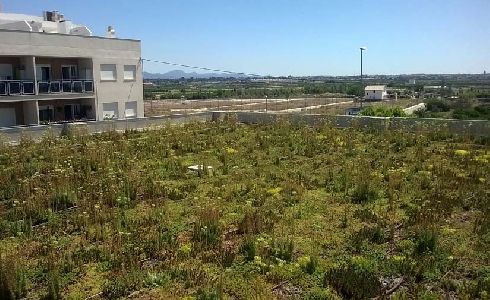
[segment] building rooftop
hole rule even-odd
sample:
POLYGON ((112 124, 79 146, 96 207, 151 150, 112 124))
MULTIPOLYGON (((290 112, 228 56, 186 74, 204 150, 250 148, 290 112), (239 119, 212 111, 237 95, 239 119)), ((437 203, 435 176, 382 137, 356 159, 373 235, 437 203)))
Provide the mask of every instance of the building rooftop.
MULTIPOLYGON (((0 12, 0 30, 5 30, 22 31, 43 33, 60 34, 82 36, 93 36, 92 32, 87 26, 76 24, 66 18, 63 14, 58 11, 44 11, 42 16, 37 16, 22 14, 6 13, 0 12)), ((108 26, 106 37, 111 38, 116 38, 115 31, 112 26, 108 26)))
POLYGON ((367 91, 369 90, 370 91, 381 91, 379 90, 383 91, 387 88, 386 87, 385 85, 378 85, 374 86, 368 86, 364 89, 367 91))

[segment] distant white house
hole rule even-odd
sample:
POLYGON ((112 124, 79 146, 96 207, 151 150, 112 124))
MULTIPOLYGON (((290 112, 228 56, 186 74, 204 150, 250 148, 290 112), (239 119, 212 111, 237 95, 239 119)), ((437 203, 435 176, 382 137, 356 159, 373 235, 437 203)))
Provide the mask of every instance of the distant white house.
POLYGON ((368 100, 383 100, 388 98, 387 90, 385 85, 380 85, 378 86, 367 86, 365 89, 365 99, 368 100))

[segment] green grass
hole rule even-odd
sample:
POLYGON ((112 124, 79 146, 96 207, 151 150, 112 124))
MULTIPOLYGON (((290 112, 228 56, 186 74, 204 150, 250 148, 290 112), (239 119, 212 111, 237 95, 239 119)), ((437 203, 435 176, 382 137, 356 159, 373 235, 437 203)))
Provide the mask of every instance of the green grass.
POLYGON ((145 132, 109 133, 92 136, 76 134, 58 140, 49 135, 37 144, 24 138, 19 146, 0 145, 0 298, 84 299, 94 295, 111 299, 124 298, 130 295, 142 299, 280 299, 286 298, 325 299, 383 297, 389 290, 394 298, 443 297, 450 294, 469 299, 487 297, 490 290, 489 250, 490 234, 490 174, 488 142, 459 137, 399 132, 372 132, 349 129, 295 127, 283 122, 266 126, 244 126, 231 120, 219 123, 197 123, 145 132), (214 172, 197 174, 186 169, 191 165, 211 165, 214 172), (390 291, 401 280, 399 287, 390 291))

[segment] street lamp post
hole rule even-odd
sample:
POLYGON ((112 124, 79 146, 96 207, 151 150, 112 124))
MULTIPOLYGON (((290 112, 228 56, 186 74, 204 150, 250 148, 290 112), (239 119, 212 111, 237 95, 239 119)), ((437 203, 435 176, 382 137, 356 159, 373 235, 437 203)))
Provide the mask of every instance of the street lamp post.
MULTIPOLYGON (((361 83, 362 93, 364 93, 363 73, 363 51, 367 50, 367 47, 360 47, 360 54, 361 58, 360 62, 361 78, 361 83)), ((362 105, 364 96, 361 96, 360 103, 361 103, 361 107, 362 109, 362 105)))

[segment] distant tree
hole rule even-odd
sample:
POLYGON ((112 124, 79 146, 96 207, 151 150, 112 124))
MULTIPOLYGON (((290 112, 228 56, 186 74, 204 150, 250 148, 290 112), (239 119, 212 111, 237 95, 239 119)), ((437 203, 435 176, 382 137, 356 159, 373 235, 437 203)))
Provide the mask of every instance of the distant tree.
POLYGON ((446 101, 442 100, 431 100, 427 102, 426 107, 427 111, 432 112, 448 112, 451 108, 449 104, 446 101))

